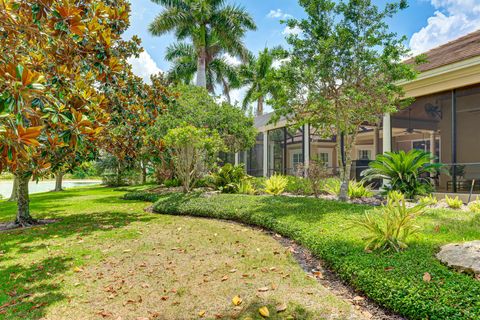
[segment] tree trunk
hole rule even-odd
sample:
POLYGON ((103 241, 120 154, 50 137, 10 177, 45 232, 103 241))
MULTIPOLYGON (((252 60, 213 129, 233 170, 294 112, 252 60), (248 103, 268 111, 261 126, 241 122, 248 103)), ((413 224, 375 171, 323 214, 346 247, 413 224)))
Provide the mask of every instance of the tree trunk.
POLYGON ((141 161, 141 182, 142 184, 146 184, 147 180, 147 171, 146 166, 144 161, 141 161))
POLYGON ((346 160, 346 153, 344 149, 345 144, 341 134, 339 137, 337 134, 337 161, 339 165, 340 171, 340 182, 341 180, 340 191, 338 196, 338 200, 345 202, 348 200, 348 196, 349 178, 350 167, 346 160))
POLYGON ((197 76, 196 85, 200 87, 206 88, 207 87, 206 76, 206 51, 205 47, 201 48, 200 48, 198 57, 197 62, 197 76))
POLYGON ((10 197, 8 201, 11 202, 16 202, 18 198, 18 180, 17 176, 14 176, 13 186, 12 188, 12 192, 10 197))
POLYGON ((63 191, 63 186, 62 188, 63 183, 63 179, 64 173, 62 172, 59 172, 55 173, 55 187, 54 192, 58 192, 63 191))
POLYGON ((35 224, 38 222, 30 216, 29 199, 29 190, 28 186, 31 175, 18 175, 18 190, 17 197, 18 195, 17 204, 17 214, 15 224, 23 227, 27 227, 35 224))
POLYGON ((261 96, 258 98, 257 105, 257 116, 259 116, 263 115, 264 107, 264 98, 265 97, 261 96))

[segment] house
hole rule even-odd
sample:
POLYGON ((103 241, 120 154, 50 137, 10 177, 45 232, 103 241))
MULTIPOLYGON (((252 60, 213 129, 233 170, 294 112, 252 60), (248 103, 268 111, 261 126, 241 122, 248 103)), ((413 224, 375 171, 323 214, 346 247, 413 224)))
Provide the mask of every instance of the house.
MULTIPOLYGON (((442 174, 436 178, 437 191, 450 192, 468 192, 473 185, 475 191, 480 191, 480 30, 472 33, 426 52, 427 63, 416 66, 420 74, 414 81, 401 83, 408 97, 415 98, 414 102, 407 108, 397 113, 384 115, 382 124, 378 127, 363 127, 352 155, 354 160, 352 176, 356 176, 379 154, 385 151, 420 149, 434 153, 442 163, 447 164, 451 174, 442 174)), ((255 125, 258 130, 256 145, 250 150, 236 154, 235 163, 244 163, 249 174, 255 176, 269 176, 274 173, 294 174, 299 165, 314 159, 322 160, 335 173, 337 162, 336 137, 326 138, 320 136, 308 125, 296 130, 289 128, 284 118, 274 124, 270 123, 272 114, 266 114, 255 118, 255 125)), ((413 63, 412 58, 405 63, 413 63)))

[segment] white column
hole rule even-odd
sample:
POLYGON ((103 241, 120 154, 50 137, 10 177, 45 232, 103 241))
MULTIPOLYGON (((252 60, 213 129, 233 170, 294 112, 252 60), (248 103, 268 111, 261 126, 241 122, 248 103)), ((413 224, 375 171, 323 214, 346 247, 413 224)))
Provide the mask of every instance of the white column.
POLYGON ((375 126, 374 129, 374 135, 373 139, 374 153, 372 156, 373 160, 375 159, 379 152, 379 130, 378 126, 375 126))
POLYGON ((235 166, 238 166, 239 164, 239 152, 236 152, 235 155, 235 166))
POLYGON ((266 132, 263 132, 263 176, 266 177, 268 176, 268 131, 264 131, 266 132))
POLYGON ((391 120, 390 113, 389 115, 388 113, 384 115, 383 120, 383 152, 391 152, 392 150, 392 137, 391 120))
MULTIPOLYGON (((389 113, 385 113, 383 119, 383 153, 392 151, 392 133, 391 122, 391 118, 389 113)), ((383 184, 384 186, 388 185, 388 181, 387 180, 383 180, 383 184)))
MULTIPOLYGON (((432 131, 430 134, 430 150, 429 150, 431 154, 435 157, 436 155, 436 149, 435 151, 436 145, 436 138, 435 131, 432 131)), ((431 162, 434 163, 435 163, 435 159, 432 159, 431 162)))
POLYGON ((306 171, 305 173, 306 175, 309 166, 310 160, 310 137, 309 133, 310 127, 309 129, 309 124, 305 124, 304 127, 304 134, 303 136, 305 149, 304 150, 304 167, 306 171))

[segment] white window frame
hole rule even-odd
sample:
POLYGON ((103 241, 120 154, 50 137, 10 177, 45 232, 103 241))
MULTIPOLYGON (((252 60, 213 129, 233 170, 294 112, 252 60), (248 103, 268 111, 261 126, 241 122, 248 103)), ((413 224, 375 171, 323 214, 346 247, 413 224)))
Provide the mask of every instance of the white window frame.
POLYGON ((320 154, 320 153, 324 153, 328 154, 328 160, 327 167, 332 168, 333 166, 333 148, 328 148, 322 147, 324 148, 318 148, 314 147, 312 151, 313 151, 311 155, 311 159, 315 159, 319 158, 316 156, 320 154))
POLYGON ((359 152, 364 150, 366 151, 370 151, 370 158, 372 159, 369 159, 370 161, 375 160, 376 156, 374 150, 374 145, 356 145, 355 148, 355 160, 360 160, 359 157, 359 152))

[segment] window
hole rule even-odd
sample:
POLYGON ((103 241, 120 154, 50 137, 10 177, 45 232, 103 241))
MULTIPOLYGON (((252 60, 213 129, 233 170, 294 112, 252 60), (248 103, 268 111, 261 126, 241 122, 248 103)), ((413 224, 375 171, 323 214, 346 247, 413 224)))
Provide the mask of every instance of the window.
POLYGON ((371 160, 371 154, 372 154, 371 150, 360 149, 359 151, 358 149, 358 160, 371 160))
POLYGON ((302 165, 304 161, 303 156, 303 152, 301 151, 295 151, 292 155, 292 164, 294 169, 295 169, 300 165, 302 165))

